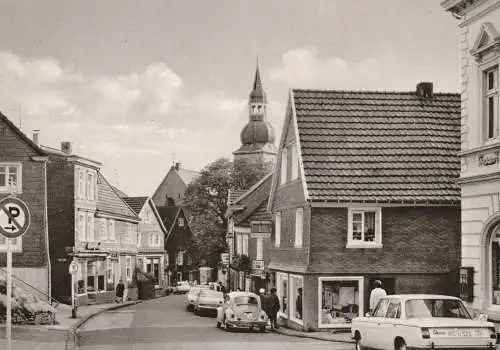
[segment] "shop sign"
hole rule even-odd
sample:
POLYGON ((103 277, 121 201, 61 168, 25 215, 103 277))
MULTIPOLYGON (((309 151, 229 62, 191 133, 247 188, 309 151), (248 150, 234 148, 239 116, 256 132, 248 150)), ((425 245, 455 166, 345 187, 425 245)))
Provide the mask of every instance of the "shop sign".
MULTIPOLYGON (((263 270, 264 268, 264 261, 262 260, 253 260, 252 263, 252 269, 255 270, 263 270)), ((260 272, 259 273, 260 275, 260 272)))

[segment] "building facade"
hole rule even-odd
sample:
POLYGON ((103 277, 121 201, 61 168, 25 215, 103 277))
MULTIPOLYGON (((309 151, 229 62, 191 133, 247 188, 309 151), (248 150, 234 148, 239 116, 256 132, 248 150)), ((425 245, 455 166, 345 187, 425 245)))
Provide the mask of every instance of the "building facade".
POLYGON ((145 273, 151 274, 154 280, 156 289, 167 287, 168 281, 166 275, 169 258, 166 252, 165 245, 165 239, 168 233, 154 204, 151 198, 145 197, 123 197, 124 201, 135 211, 141 220, 139 224, 139 237, 138 244, 137 267, 145 273))
POLYGON ((448 0, 441 3, 445 9, 453 14, 459 21, 461 64, 461 101, 462 107, 461 120, 461 170, 459 183, 462 191, 462 275, 461 286, 463 299, 469 302, 470 306, 487 313, 490 319, 500 323, 500 163, 499 159, 500 145, 499 87, 500 43, 500 1, 482 1, 448 0))
POLYGON ((177 162, 169 170, 162 181, 153 194, 152 199, 157 207, 172 206, 184 206, 184 197, 187 187, 199 174, 198 172, 191 170, 182 168, 181 163, 177 162))
MULTIPOLYGON (((48 235, 47 204, 47 185, 46 176, 48 156, 38 145, 37 140, 38 135, 34 133, 34 140, 30 139, 4 115, 0 113, 0 200, 12 194, 26 203, 30 211, 31 223, 27 232, 19 238, 13 240, 12 244, 13 250, 12 258, 14 282, 24 289, 44 300, 48 300, 51 294, 50 279, 50 254, 48 235)), ((6 240, 0 234, 0 266, 6 266, 6 240)), ((0 275, 6 276, 4 269, 0 268, 0 275)))
POLYGON ((291 90, 268 206, 273 215, 274 227, 273 244, 269 266, 281 301, 281 317, 288 326, 304 330, 349 327, 351 319, 368 311, 369 294, 374 280, 382 280, 387 293, 431 293, 458 294, 458 270, 460 261, 460 190, 455 182, 459 174, 460 99, 458 94, 434 94, 431 83, 420 83, 416 92, 372 92, 305 90, 291 90))
POLYGON ((48 188, 48 209, 49 231, 52 267, 52 288, 54 297, 65 302, 70 301, 71 291, 71 277, 68 272, 71 261, 76 260, 78 267, 74 289, 79 305, 108 302, 113 301, 116 285, 121 278, 129 289, 132 299, 137 295, 133 280, 137 250, 138 224, 140 219, 120 197, 100 172, 101 163, 73 154, 71 142, 61 142, 61 149, 42 147, 50 157, 47 180, 48 188))

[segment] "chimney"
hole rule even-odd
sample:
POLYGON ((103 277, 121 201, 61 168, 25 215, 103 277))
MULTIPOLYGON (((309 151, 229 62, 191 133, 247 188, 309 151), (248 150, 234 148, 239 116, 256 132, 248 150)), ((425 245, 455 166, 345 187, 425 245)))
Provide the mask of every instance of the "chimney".
POLYGON ((432 98, 433 96, 433 83, 431 82, 421 82, 417 84, 416 91, 417 96, 423 98, 432 98))
POLYGON ((70 142, 61 142, 61 151, 69 155, 73 154, 72 153, 72 143, 70 142))
POLYGON ((36 129, 34 131, 33 129, 33 134, 32 141, 37 145, 39 145, 39 131, 41 130, 36 129))
POLYGON ((180 162, 176 162, 175 165, 175 169, 178 170, 180 169, 181 163, 180 162))

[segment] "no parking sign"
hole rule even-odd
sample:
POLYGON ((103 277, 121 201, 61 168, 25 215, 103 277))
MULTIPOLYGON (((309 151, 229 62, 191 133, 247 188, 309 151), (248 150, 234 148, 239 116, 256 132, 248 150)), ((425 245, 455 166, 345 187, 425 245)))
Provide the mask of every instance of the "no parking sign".
POLYGON ((20 199, 13 197, 6 197, 0 201, 0 233, 7 238, 16 238, 24 234, 28 229, 30 225, 30 213, 27 204, 20 199))

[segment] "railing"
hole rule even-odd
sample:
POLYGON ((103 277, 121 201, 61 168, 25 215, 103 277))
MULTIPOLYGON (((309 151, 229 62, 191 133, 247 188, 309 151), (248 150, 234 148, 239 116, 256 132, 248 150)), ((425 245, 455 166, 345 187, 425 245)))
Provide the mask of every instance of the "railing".
MULTIPOLYGON (((25 286, 29 287, 32 290, 25 290, 28 292, 34 292, 36 293, 38 298, 48 302, 52 306, 56 308, 60 305, 59 301, 53 298, 49 295, 28 283, 20 278, 19 278, 13 274, 12 275, 13 283, 15 282, 13 281, 20 282, 25 286)), ((7 272, 5 268, 0 267, 0 275, 2 275, 6 276, 7 272)), ((21 288, 24 289, 26 288, 21 288)))

